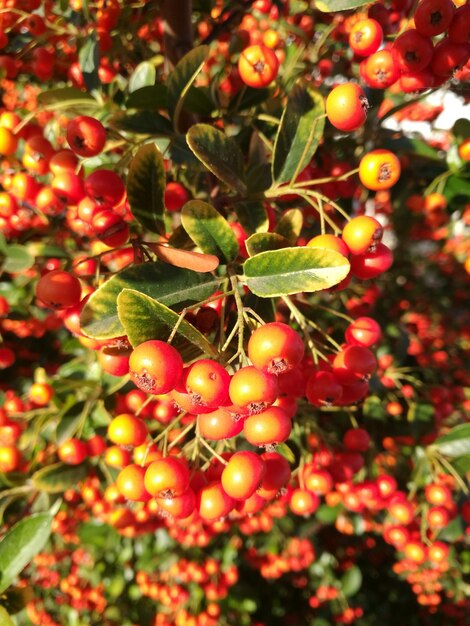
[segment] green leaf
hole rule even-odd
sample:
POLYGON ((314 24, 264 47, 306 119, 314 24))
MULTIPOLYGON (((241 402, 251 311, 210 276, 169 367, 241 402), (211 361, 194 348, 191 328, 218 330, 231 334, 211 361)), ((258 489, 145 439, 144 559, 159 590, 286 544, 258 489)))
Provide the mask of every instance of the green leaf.
POLYGON ((63 409, 56 430, 56 434, 57 444, 59 445, 75 435, 83 419, 84 415, 83 411, 86 403, 83 401, 79 402, 73 402, 72 406, 65 407, 65 413, 63 409))
POLYGON ((162 234, 166 233, 163 219, 164 205, 165 173, 163 157, 154 144, 149 143, 140 147, 130 163, 127 181, 127 195, 131 210, 136 219, 148 230, 162 234))
POLYGON ((323 524, 333 524, 336 520, 339 514, 343 509, 342 505, 330 506, 323 504, 317 509, 315 515, 316 519, 323 524))
POLYGON ((129 78, 129 84, 128 89, 131 94, 141 88, 153 86, 156 78, 156 72, 155 67, 152 63, 145 61, 137 65, 137 66, 129 78))
POLYGON ((146 109, 148 110, 165 109, 167 108, 168 92, 166 85, 160 84, 155 85, 144 86, 133 91, 129 96, 126 102, 126 108, 146 109))
POLYGON ((34 264, 34 256, 30 253, 26 247, 18 244, 14 244, 6 247, 5 253, 6 257, 3 262, 3 271, 13 273, 23 272, 31 268, 34 264))
POLYGON ((88 93, 74 87, 64 87, 62 88, 57 88, 45 91, 39 94, 37 98, 38 104, 45 106, 60 103, 66 103, 70 101, 75 101, 80 100, 87 104, 93 105, 97 107, 99 106, 98 102, 88 93))
POLYGON ((354 595, 358 592, 361 587, 362 583, 362 575, 361 571, 358 566, 354 565, 347 570, 341 579, 341 587, 343 592, 346 597, 350 597, 354 595))
POLYGON ((246 240, 246 247, 248 254, 252 257, 262 252, 272 250, 276 250, 289 247, 291 243, 284 237, 276 233, 267 233, 262 232, 258 233, 255 233, 246 240))
POLYGON ((274 231, 286 238, 292 246, 296 244, 301 232, 303 224, 303 217, 302 212, 298 209, 290 209, 283 214, 274 231))
POLYGON ((194 48, 183 57, 178 63, 168 78, 168 110, 173 121, 174 130, 178 130, 178 123, 181 111, 183 107, 184 101, 189 89, 194 82, 204 65, 208 56, 209 51, 209 47, 204 45, 194 48))
POLYGON ((78 55, 79 64, 82 72, 84 82, 89 92, 100 89, 101 85, 101 82, 98 75, 99 59, 99 48, 96 33, 94 30, 92 33, 88 35, 85 42, 81 48, 78 55))
POLYGON ((233 208, 242 226, 247 234, 258 232, 266 232, 269 227, 269 221, 267 213, 261 201, 247 201, 245 202, 239 202, 233 205, 233 208))
POLYGON ((234 139, 227 137, 224 133, 210 125, 206 124, 196 124, 191 127, 186 136, 187 142, 191 150, 200 161, 219 179, 242 194, 246 193, 246 186, 244 182, 243 159, 243 153, 234 139))
POLYGON ((170 121, 165 117, 153 111, 144 110, 132 113, 126 112, 119 112, 113 115, 109 121, 109 126, 118 130, 139 134, 161 135, 166 136, 172 134, 172 127, 170 121))
POLYGON ((323 135, 325 120, 322 116, 325 111, 324 99, 320 92, 308 86, 298 83, 290 91, 286 107, 283 113, 274 146, 274 154, 272 166, 273 179, 278 183, 291 181, 295 173, 299 173, 310 161, 316 150, 323 135))
POLYGON ((186 306, 203 300, 211 296, 217 288, 220 281, 211 274, 194 272, 190 270, 175 267, 162 262, 141 264, 127 268, 114 275, 95 292, 91 296, 84 308, 81 315, 81 327, 84 333, 95 338, 108 339, 124 335, 125 331, 119 319, 117 311, 117 298, 123 289, 133 289, 156 299, 167 306, 181 310, 186 306))
POLYGON ((453 201, 455 197, 456 198, 461 198, 462 201, 468 202, 468 198, 470 195, 470 180, 457 175, 452 175, 447 178, 443 193, 449 203, 453 201))
POLYGON ((437 447, 438 451, 445 456, 452 457, 458 457, 464 455, 470 455, 470 423, 465 424, 461 424, 452 428, 449 432, 435 440, 435 441, 432 445, 437 447))
POLYGON ((36 471, 32 476, 32 482, 36 489, 52 494, 61 493, 70 488, 77 486, 78 482, 85 479, 88 473, 89 469, 86 464, 74 465, 69 465, 60 462, 55 464, 44 467, 36 471))
POLYGON ((50 535, 53 516, 48 513, 38 513, 23 519, 13 526, 0 542, 0 594, 11 585, 15 579, 38 552, 40 552, 45 545, 50 535))
POLYGON ((450 543, 455 543, 463 539, 465 531, 464 523, 461 516, 458 516, 448 523, 448 525, 439 532, 438 539, 450 543))
POLYGON ((241 111, 258 106, 267 100, 271 93, 271 91, 267 88, 259 89, 257 88, 247 87, 242 95, 241 100, 239 92, 232 97, 229 106, 229 112, 233 113, 235 111, 241 111))
POLYGON ((191 200, 184 205, 181 212, 181 220, 184 228, 191 238, 204 253, 218 256, 223 262, 230 263, 238 256, 239 248, 236 238, 226 219, 221 215, 208 203, 198 200, 191 200))
POLYGON ((451 131, 458 143, 460 143, 466 139, 470 137, 470 120, 466 118, 458 118, 454 124, 451 131))
POLYGON ((15 626, 11 618, 5 609, 1 606, 0 607, 0 626, 15 626))
POLYGON ((370 4, 370 0, 315 0, 315 7, 322 12, 329 13, 348 10, 357 8, 366 4, 370 4))
MULTIPOLYGON (((175 327, 179 319, 178 314, 156 300, 136 291, 129 289, 124 289, 119 296, 117 303, 119 317, 130 342, 134 347, 146 341, 153 339, 167 340, 171 332, 175 327)), ((203 334, 190 323, 183 318, 179 323, 176 336, 185 339, 197 347, 204 353, 214 357, 218 355, 216 348, 205 338, 203 334)))
POLYGON ((279 250, 263 252, 245 261, 244 265, 245 279, 248 288, 257 295, 263 297, 270 297, 286 295, 304 292, 312 292, 330 288, 343 280, 349 272, 350 266, 348 260, 336 251, 302 247, 293 247, 279 250))

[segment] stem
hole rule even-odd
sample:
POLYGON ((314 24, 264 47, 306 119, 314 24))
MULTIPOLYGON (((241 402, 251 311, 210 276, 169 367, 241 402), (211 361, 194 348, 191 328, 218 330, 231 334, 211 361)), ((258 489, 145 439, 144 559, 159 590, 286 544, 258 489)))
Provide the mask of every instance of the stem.
POLYGON ((204 438, 199 436, 199 437, 198 441, 209 451, 210 451, 211 455, 219 460, 223 465, 227 465, 228 463, 229 462, 222 457, 214 450, 212 448, 205 440, 204 438))
POLYGON ((179 434, 168 446, 168 451, 172 448, 184 438, 196 424, 196 420, 194 420, 183 429, 179 434))
POLYGON ((237 353, 243 357, 241 358, 246 358, 244 348, 244 308, 242 300, 239 292, 238 285, 238 279, 235 273, 229 272, 230 280, 234 296, 237 309, 238 342, 238 348, 237 353))

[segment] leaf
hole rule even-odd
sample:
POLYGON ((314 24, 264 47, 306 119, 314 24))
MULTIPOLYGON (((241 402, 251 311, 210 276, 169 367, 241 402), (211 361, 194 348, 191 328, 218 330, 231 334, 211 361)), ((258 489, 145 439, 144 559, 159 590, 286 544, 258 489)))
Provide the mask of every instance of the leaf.
POLYGON ((208 118, 216 108, 211 97, 210 89, 207 87, 197 87, 192 86, 188 91, 184 103, 184 108, 191 112, 208 118))
POLYGON ((336 520, 338 516, 343 509, 342 505, 330 506, 323 504, 317 509, 315 515, 316 519, 323 524, 333 524, 336 520))
POLYGON ((470 423, 465 424, 461 424, 452 428, 449 432, 435 440, 435 441, 432 445, 437 447, 438 451, 445 456, 452 457, 458 457, 464 455, 470 454, 470 423))
POLYGON ((53 516, 48 513, 38 513, 23 519, 13 526, 0 542, 0 594, 11 585, 15 579, 38 552, 40 552, 45 545, 50 535, 53 516))
POLYGON ((248 201, 244 202, 239 202, 232 206, 243 228, 249 234, 257 232, 266 232, 269 227, 269 221, 267 213, 261 201, 248 201))
POLYGON ((38 94, 37 99, 39 105, 44 106, 60 103, 65 103, 69 101, 75 101, 79 100, 91 105, 98 107, 99 103, 88 93, 74 87, 62 87, 64 88, 59 88, 48 90, 38 94))
POLYGON ((14 624, 11 618, 5 609, 1 606, 0 607, 0 626, 14 626, 14 624))
POLYGON ((181 212, 181 220, 184 228, 191 238, 204 253, 216 255, 222 261, 228 263, 232 261, 238 256, 239 248, 236 238, 226 219, 221 215, 208 203, 198 200, 191 200, 184 205, 181 212))
POLYGON ((136 219, 148 230, 162 234, 166 233, 163 219, 164 205, 165 173, 163 157, 154 144, 150 143, 140 147, 130 163, 127 181, 127 195, 131 210, 136 219))
POLYGON ((159 259, 174 266, 189 269, 198 272, 212 272, 216 270, 219 265, 219 259, 215 255, 199 253, 195 251, 183 250, 165 245, 157 244, 148 245, 159 259))
MULTIPOLYGON (((179 319, 178 314, 156 300, 136 291, 129 289, 124 289, 118 297, 118 311, 119 317, 131 344, 135 347, 145 341, 153 339, 167 340, 179 319)), ((216 348, 207 340, 201 332, 183 318, 178 325, 177 335, 185 339, 200 349, 203 353, 213 356, 218 356, 216 348)))
POLYGON ((152 63, 145 61, 138 64, 129 79, 129 84, 128 89, 131 94, 141 88, 153 86, 156 78, 156 72, 155 67, 152 63))
POLYGON ((239 93, 235 94, 232 98, 229 105, 229 112, 240 111, 254 107, 266 101, 270 95, 271 91, 266 88, 261 89, 249 87, 246 87, 241 98, 239 93))
POLYGON ((361 587, 362 583, 362 575, 361 571, 359 567, 355 565, 349 568, 341 578, 341 586, 343 594, 347 597, 351 597, 357 593, 361 587))
POLYGON ((89 468, 86 464, 74 465, 69 465, 60 462, 55 464, 44 467, 36 471, 32 476, 32 482, 36 489, 52 494, 61 493, 72 487, 76 487, 78 483, 86 478, 89 468))
POLYGON ((348 10, 357 8, 366 4, 370 4, 369 0, 316 0, 315 7, 322 12, 329 13, 348 10))
POLYGON ((463 142, 466 139, 470 137, 470 120, 466 118, 458 118, 452 127, 451 131, 454 136, 459 143, 463 142))
POLYGON ((133 91, 127 99, 126 104, 127 109, 131 108, 152 110, 153 109, 166 109, 168 100, 168 90, 166 85, 161 84, 153 85, 149 86, 144 86, 133 91))
POLYGON ((27 247, 17 244, 7 246, 4 252, 6 256, 3 262, 3 271, 13 273, 23 272, 31 268, 34 264, 35 258, 28 250, 27 247))
POLYGON ((248 254, 252 257, 262 252, 270 250, 276 250, 289 247, 291 243, 284 237, 276 233, 262 233, 256 233, 250 236, 246 241, 246 247, 248 254))
POLYGON ((65 413, 63 409, 56 430, 56 434, 57 444, 59 445, 68 439, 74 436, 78 429, 84 417, 83 411, 86 403, 83 401, 78 402, 73 402, 72 406, 65 407, 65 413))
POLYGON ((242 194, 246 193, 246 186, 244 182, 243 161, 243 154, 238 145, 232 138, 227 137, 224 133, 208 124, 196 124, 191 127, 186 136, 187 142, 191 150, 200 161, 219 179, 242 194))
POLYGON ((89 92, 100 89, 101 85, 101 82, 98 75, 99 59, 99 48, 96 33, 94 30, 88 37, 78 53, 78 58, 83 77, 84 82, 89 92))
POLYGON ((348 260, 336 251, 302 247, 292 247, 279 250, 263 252, 245 261, 244 265, 245 279, 248 288, 257 295, 263 297, 270 297, 286 295, 304 292, 312 292, 330 288, 343 280, 349 272, 350 266, 348 260))
POLYGON ((470 180, 466 179, 461 176, 452 175, 447 178, 443 193, 449 203, 455 199, 453 198, 460 198, 464 201, 468 201, 468 197, 470 196, 470 180))
POLYGON ((110 118, 109 123, 110 127, 128 132, 139 134, 161 135, 166 136, 172 134, 172 127, 170 121, 165 117, 153 111, 146 110, 133 113, 125 112, 119 112, 115 114, 110 118))
POLYGON ((296 244, 301 232, 303 224, 303 217, 302 212, 298 209, 290 209, 283 214, 274 231, 286 238, 292 246, 296 244))
POLYGON ((281 120, 274 146, 274 155, 272 165, 272 177, 278 183, 291 181, 295 172, 300 172, 310 161, 316 150, 323 135, 325 120, 322 116, 325 111, 324 98, 317 90, 299 83, 296 83, 290 93, 281 120))
POLYGON ((178 122, 185 98, 189 89, 202 69, 208 56, 209 50, 208 46, 203 45, 193 49, 184 56, 178 63, 169 77, 168 82, 168 110, 173 121, 174 130, 178 130, 178 122))
POLYGON ((117 314, 117 298, 123 289, 133 289, 156 299, 167 306, 181 309, 188 305, 201 301, 212 295, 217 288, 220 281, 211 274, 203 274, 172 266, 162 262, 141 264, 127 268, 114 275, 95 292, 91 296, 84 308, 81 315, 81 327, 84 333, 95 338, 107 339, 122 336, 125 332, 117 314))

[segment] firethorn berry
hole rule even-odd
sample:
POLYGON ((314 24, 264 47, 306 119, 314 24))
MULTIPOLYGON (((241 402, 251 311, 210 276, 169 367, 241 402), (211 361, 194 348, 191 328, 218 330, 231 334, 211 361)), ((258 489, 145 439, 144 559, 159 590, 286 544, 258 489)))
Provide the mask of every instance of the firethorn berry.
POLYGON ((248 442, 255 446, 269 446, 281 443, 287 440, 291 432, 292 424, 290 417, 281 407, 272 406, 261 412, 251 415, 244 421, 243 432, 248 442))
POLYGON ((178 519, 185 519, 193 513, 196 507, 196 495, 192 488, 188 488, 185 492, 178 496, 169 497, 163 498, 157 497, 156 501, 160 509, 178 519))
POLYGON ((348 344, 366 347, 370 347, 379 342, 382 336, 382 332, 379 324, 373 319, 369 317, 359 317, 350 324, 346 330, 345 334, 345 338, 348 344))
POLYGON ((125 196, 125 186, 120 176, 112 170, 104 169, 99 169, 85 177, 84 184, 86 193, 97 203, 101 205, 114 206, 119 204, 125 196))
POLYGON ((400 76, 400 88, 406 93, 412 93, 422 91, 431 88, 434 84, 435 76, 429 68, 425 68, 419 72, 405 73, 400 76))
POLYGON ((127 500, 144 502, 149 500, 151 496, 150 495, 145 488, 144 483, 146 468, 140 466, 135 464, 131 464, 121 470, 116 479, 116 484, 119 491, 127 500))
POLYGON ((308 402, 314 406, 331 406, 343 396, 343 388, 332 372, 326 371, 318 371, 311 374, 307 381, 305 392, 308 402))
POLYGON ((291 476, 291 470, 288 462, 286 458, 277 452, 266 452, 261 455, 265 465, 265 471, 258 492, 260 496, 269 498, 274 495, 287 484, 291 476))
POLYGON ((211 359, 200 359, 188 368, 184 375, 184 382, 187 393, 190 394, 194 402, 214 408, 224 404, 228 399, 228 395, 230 380, 230 376, 226 369, 217 362, 211 359))
POLYGON ((243 429, 243 419, 236 420, 231 412, 223 407, 221 407, 210 413, 198 415, 198 426, 199 432, 205 439, 217 441, 224 439, 229 439, 239 434, 243 429))
POLYGON ((261 44, 255 44, 244 49, 240 55, 238 62, 238 71, 243 82, 247 85, 254 88, 262 88, 267 86, 276 78, 279 67, 279 61, 274 51, 265 45, 261 44))
POLYGON ((179 211, 182 207, 190 198, 188 190, 181 184, 177 182, 168 182, 166 185, 164 195, 164 201, 165 207, 168 211, 173 212, 179 211))
POLYGON ((458 148, 458 153, 461 159, 466 162, 470 162, 470 138, 468 138, 461 143, 458 148))
POLYGON ((54 176, 51 182, 51 187, 57 197, 63 204, 76 205, 85 197, 85 190, 83 180, 81 177, 73 172, 67 171, 62 171, 54 176))
POLYGON ((104 147, 106 140, 106 132, 101 122, 89 116, 79 116, 69 121, 67 126, 66 133, 67 142, 75 154, 84 157, 92 157, 101 153, 104 147))
POLYGON ((305 347, 302 338, 296 331, 286 324, 279 322, 272 322, 258 328, 251 334, 248 344, 248 356, 255 367, 269 374, 282 374, 296 367, 301 361, 304 355, 305 347))
POLYGON ((247 408, 250 413, 258 413, 264 410, 276 400, 278 393, 278 384, 275 376, 262 371, 253 366, 246 366, 238 370, 232 377, 229 388, 229 393, 230 399, 233 404, 242 408, 247 408))
POLYGON ((142 444, 147 437, 147 426, 141 419, 131 414, 123 413, 114 418, 109 425, 107 434, 109 439, 116 444, 124 446, 138 446, 142 444))
POLYGON ((89 456, 99 456, 106 451, 106 442, 104 438, 96 434, 86 441, 88 449, 89 456))
POLYGON ((377 367, 377 361, 374 355, 368 348, 359 346, 348 346, 343 350, 338 352, 333 361, 332 367, 334 375, 340 383, 348 384, 358 379, 361 380, 368 379, 375 371, 377 367))
POLYGON ((104 348, 98 351, 97 358, 98 362, 103 370, 109 374, 117 377, 126 375, 129 371, 129 365, 130 351, 114 352, 104 348))
POLYGON ((433 45, 431 39, 421 34, 415 29, 409 29, 397 37, 393 44, 392 50, 401 72, 406 72, 421 71, 429 65, 433 55, 433 45))
POLYGON ((54 270, 41 277, 36 286, 36 295, 39 300, 49 307, 56 309, 63 309, 77 305, 80 301, 81 297, 81 286, 79 280, 74 276, 68 272, 61 270, 54 270))
POLYGON ((305 487, 310 491, 320 495, 324 495, 330 492, 333 486, 333 480, 330 473, 325 469, 318 469, 313 465, 308 465, 304 467, 304 473, 303 478, 305 487))
POLYGON ((245 500, 251 496, 259 486, 264 475, 265 471, 265 465, 260 455, 250 451, 241 451, 235 453, 229 460, 222 473, 221 478, 222 487, 227 494, 236 500, 245 500))
POLYGON ((324 234, 322 235, 318 235, 309 240, 306 247, 320 248, 333 250, 338 252, 347 258, 349 257, 349 250, 347 246, 343 240, 339 237, 334 235, 328 234, 324 234))
POLYGON ((470 4, 465 4, 456 10, 448 30, 448 34, 449 38, 453 43, 462 44, 468 43, 470 40, 470 4))
POLYGON ((449 77, 457 70, 464 66, 468 61, 470 54, 470 43, 464 44, 457 44, 451 41, 449 37, 445 37, 436 44, 430 68, 437 77, 449 77))
POLYGON ((4 127, 0 127, 0 155, 7 156, 13 155, 16 151, 18 144, 18 139, 16 135, 9 129, 4 127))
POLYGON ((343 229, 342 236, 343 240, 348 247, 352 255, 359 255, 375 249, 381 240, 383 233, 382 225, 373 217, 363 215, 353 218, 347 223, 343 229))
POLYGON ((197 495, 197 509, 202 520, 207 521, 213 521, 228 515, 237 502, 225 492, 220 481, 215 481, 200 489, 197 495))
POLYGON ((128 450, 121 447, 117 445, 106 448, 104 456, 104 460, 107 465, 117 468, 121 469, 126 466, 131 462, 131 454, 128 450))
POLYGON ((399 159, 390 151, 382 149, 377 149, 366 154, 361 160, 359 166, 359 177, 363 185, 367 188, 376 191, 391 188, 398 180, 400 176, 401 168, 399 159))
POLYGON ((417 6, 413 16, 415 27, 421 34, 427 37, 433 37, 447 31, 454 17, 455 7, 452 0, 422 0, 417 6))
POLYGON ((425 497, 427 501, 431 504, 439 506, 448 504, 452 498, 450 489, 447 485, 436 483, 432 483, 425 486, 425 497))
POLYGON ((190 472, 186 461, 177 457, 170 456, 153 462, 147 466, 145 474, 145 487, 150 495, 165 498, 182 495, 186 491, 189 486, 190 476, 190 472))
POLYGON ((305 489, 297 488, 292 491, 289 504, 292 512, 297 515, 310 515, 316 511, 320 504, 320 499, 318 495, 305 489))
POLYGON ((128 241, 130 232, 128 224, 124 220, 124 219, 112 210, 101 210, 93 216, 91 223, 95 233, 98 238, 109 247, 118 247, 123 245, 128 241))
POLYGON ((376 277, 388 270, 391 266, 393 262, 393 255, 390 249, 383 243, 379 243, 374 251, 364 253, 352 256, 350 261, 351 265, 351 272, 353 276, 362 280, 368 280, 376 277))
POLYGON ((385 89, 393 84, 399 79, 400 75, 399 69, 397 61, 391 51, 386 49, 383 49, 376 52, 363 61, 361 75, 369 87, 380 89, 385 89))
POLYGON ((427 548, 422 542, 418 541, 408 541, 404 546, 403 551, 406 557, 412 561, 421 564, 425 562, 427 557, 427 548))
POLYGON ((62 443, 58 448, 57 452, 60 460, 66 464, 75 465, 82 463, 88 456, 88 446, 85 442, 75 438, 71 438, 62 443))
POLYGON ((48 405, 54 395, 54 391, 51 385, 47 383, 34 383, 31 387, 28 394, 29 398, 32 402, 38 406, 44 406, 48 405))
POLYGON ((377 20, 369 18, 356 22, 351 29, 349 37, 349 45, 355 54, 366 57, 377 51, 382 42, 383 34, 383 30, 380 24, 377 20))
POLYGON ((0 472, 7 473, 15 471, 20 467, 21 461, 21 454, 19 450, 14 446, 10 446, 0 446, 0 472))
POLYGON ((370 443, 370 436, 368 432, 364 429, 360 428, 353 428, 355 429, 350 429, 345 433, 343 438, 343 442, 347 450, 354 452, 364 452, 368 450, 370 443))
POLYGON ((336 128, 344 132, 348 132, 356 130, 362 126, 366 120, 368 107, 368 102, 364 92, 360 86, 355 83, 348 82, 335 87, 329 94, 326 100, 326 114, 331 124, 336 128))
POLYGON ((147 393, 156 394, 164 394, 174 389, 178 383, 183 373, 183 361, 178 351, 172 346, 162 341, 156 340, 149 340, 136 347, 131 354, 129 361, 129 367, 131 379, 138 387, 147 393))

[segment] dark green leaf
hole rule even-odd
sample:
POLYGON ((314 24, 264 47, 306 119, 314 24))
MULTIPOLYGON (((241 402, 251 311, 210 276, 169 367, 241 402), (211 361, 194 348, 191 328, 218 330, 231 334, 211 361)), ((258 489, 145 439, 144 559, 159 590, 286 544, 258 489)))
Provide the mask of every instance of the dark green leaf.
POLYGON ((129 92, 132 93, 145 87, 150 87, 154 85, 156 77, 156 72, 155 67, 152 63, 145 61, 137 65, 137 66, 129 78, 129 92))
POLYGON ((397 138, 387 138, 383 143, 383 147, 399 154, 399 152, 412 154, 417 156, 438 161, 442 160, 437 151, 426 142, 422 140, 409 137, 403 135, 397 138))
MULTIPOLYGON (((31 587, 22 588, 18 587, 10 587, 0 599, 4 607, 0 606, 0 626, 10 626, 9 621, 3 623, 4 615, 1 611, 6 609, 9 615, 15 615, 24 609, 27 602, 31 601, 34 596, 34 594, 31 587)), ((12 621, 11 625, 14 626, 12 621)))
POLYGON ((98 74, 99 60, 99 48, 96 33, 94 30, 87 38, 80 50, 78 56, 79 63, 82 73, 84 82, 89 92, 100 89, 101 83, 98 74))
POLYGON ((289 247, 291 243, 284 237, 276 233, 261 232, 259 233, 255 233, 246 240, 246 247, 248 254, 252 257, 259 253, 271 250, 276 250, 289 247))
POLYGON ((301 83, 297 83, 290 92, 286 107, 283 113, 274 146, 274 154, 272 166, 272 177, 278 183, 291 181, 295 173, 299 173, 310 161, 316 150, 323 135, 325 120, 322 116, 325 111, 324 98, 318 91, 301 83))
POLYGON ((266 190, 272 185, 271 166, 267 163, 257 163, 249 168, 246 173, 246 184, 251 194, 256 194, 266 190))
POLYGON ((114 275, 91 296, 84 308, 81 315, 81 327, 84 333, 92 337, 106 339, 122 336, 125 331, 118 317, 117 308, 117 298, 123 289, 133 289, 156 299, 167 306, 181 310, 186 306, 203 300, 212 295, 219 285, 219 281, 210 274, 197 273, 190 270, 175 267, 162 262, 141 264, 127 268, 114 275))
POLYGON ((331 13, 335 12, 348 10, 356 8, 370 3, 369 0, 316 0, 315 7, 321 11, 327 13, 331 13))
POLYGON ((341 588, 343 592, 346 597, 350 597, 354 595, 358 592, 361 587, 362 583, 362 576, 361 571, 358 566, 354 565, 349 568, 341 578, 341 588))
POLYGON ((199 87, 197 88, 193 86, 188 91, 184 103, 184 108, 198 115, 209 117, 214 110, 215 106, 211 98, 209 88, 199 87))
POLYGON ((216 255, 224 262, 229 263, 235 259, 238 255, 239 247, 235 236, 229 224, 222 215, 215 210, 212 206, 205 202, 198 200, 191 200, 184 205, 181 212, 181 220, 184 228, 195 243, 204 253, 216 255))
POLYGON ((466 139, 470 137, 470 120, 466 118, 459 118, 454 124, 451 131, 459 144, 466 139))
POLYGON ((14 273, 23 272, 31 268, 34 263, 34 256, 30 253, 26 247, 18 244, 8 245, 5 251, 6 256, 3 262, 3 269, 5 272, 14 273))
POLYGON ((60 420, 56 429, 56 438, 59 445, 76 434, 83 418, 83 412, 85 405, 85 401, 75 402, 75 403, 64 411, 60 417, 60 420))
POLYGON ((209 50, 208 46, 200 46, 193 49, 184 56, 178 63, 170 75, 168 81, 168 110, 172 119, 175 130, 177 130, 179 117, 188 91, 202 69, 208 56, 209 50))
POLYGON ((343 280, 349 272, 350 266, 348 260, 336 251, 303 247, 294 247, 279 250, 264 252, 246 260, 244 264, 245 280, 248 287, 253 293, 262 297, 270 297, 286 295, 304 292, 312 292, 330 288, 343 280))
MULTIPOLYGON (((167 340, 171 332, 179 321, 179 315, 161 303, 139 292, 129 289, 124 289, 118 297, 117 305, 119 318, 125 330, 130 342, 134 347, 145 341, 153 339, 167 340)), ((181 337, 193 344, 204 353, 215 357, 218 353, 214 346, 190 323, 183 318, 179 323, 176 337, 181 337)))
POLYGON ((173 131, 171 123, 167 118, 153 111, 144 110, 133 113, 125 112, 120 112, 113 115, 109 122, 110 126, 115 129, 138 134, 163 135, 165 136, 170 135, 173 131))
POLYGON ((441 454, 450 457, 458 457, 464 455, 470 455, 470 423, 465 424, 461 424, 452 428, 449 432, 435 440, 433 446, 436 446, 441 454))
POLYGON ((456 175, 452 175, 447 178, 443 193, 449 203, 453 201, 455 197, 456 198, 460 198, 464 201, 467 201, 470 196, 470 180, 456 175))
POLYGON ((39 94, 37 98, 38 104, 45 106, 60 103, 66 103, 70 101, 82 101, 86 104, 89 104, 98 107, 99 103, 88 93, 74 87, 64 87, 62 88, 57 88, 45 91, 39 94))
POLYGON ((233 208, 237 215, 242 226, 248 235, 257 232, 266 232, 269 227, 269 222, 267 214, 262 202, 258 201, 247 201, 245 202, 239 202, 233 205, 233 208))
POLYGON ((452 465, 457 472, 462 476, 465 476, 470 470, 470 455, 466 455, 457 457, 452 460, 452 465))
POLYGON ((196 156, 215 176, 228 185, 243 194, 247 190, 244 182, 243 161, 243 154, 234 139, 228 137, 221 131, 207 124, 196 124, 191 127, 186 136, 187 142, 191 150, 196 156))
POLYGON ((126 109, 132 108, 152 110, 163 109, 167 108, 168 93, 166 85, 158 84, 159 85, 145 86, 135 90, 130 94, 126 102, 126 109))
POLYGON ((0 542, 0 594, 13 583, 15 579, 38 552, 40 552, 45 545, 50 535, 53 516, 48 513, 38 513, 23 519, 13 526, 0 542))
POLYGON ((465 530, 462 518, 458 516, 448 523, 448 524, 443 530, 439 532, 438 539, 446 542, 453 543, 463 539, 465 530))
POLYGON ((161 154, 154 144, 147 144, 140 147, 130 163, 126 186, 128 199, 132 213, 135 217, 146 229, 161 234, 165 234, 165 228, 163 220, 165 181, 165 172, 163 158, 161 154))
POLYGON ((86 464, 74 465, 68 465, 64 463, 57 463, 40 469, 32 475, 32 483, 36 489, 49 493, 61 493, 70 488, 76 487, 79 482, 85 479, 88 473, 89 469, 86 464))
POLYGON ((241 100, 239 93, 234 95, 229 105, 229 111, 242 111, 259 105, 267 100, 271 92, 268 88, 258 89, 250 87, 247 87, 242 95, 241 100))
POLYGON ((283 214, 276 227, 275 232, 286 238, 292 246, 296 244, 301 232, 303 224, 303 217, 302 212, 298 209, 290 209, 283 214))

